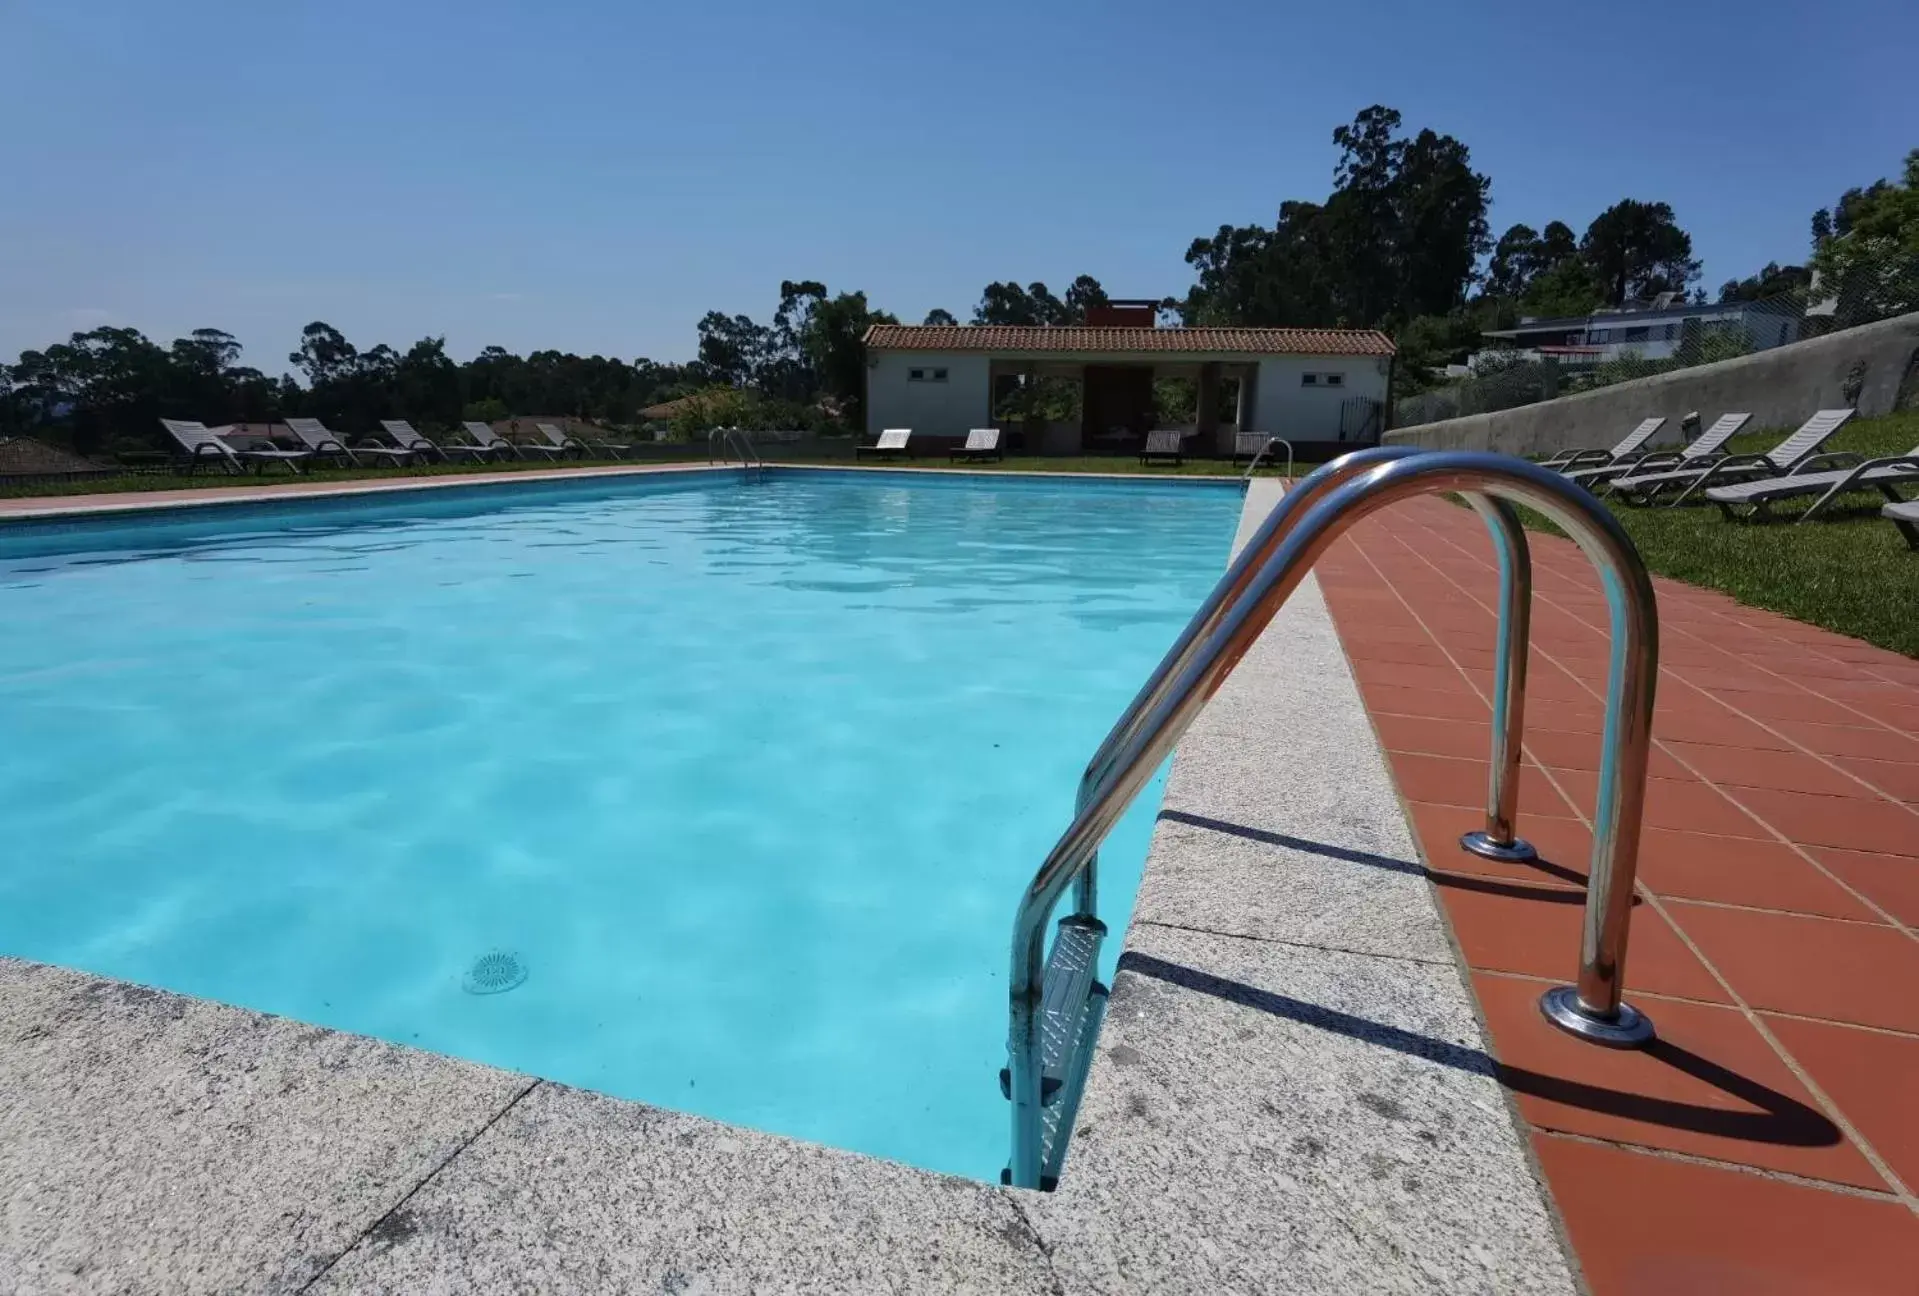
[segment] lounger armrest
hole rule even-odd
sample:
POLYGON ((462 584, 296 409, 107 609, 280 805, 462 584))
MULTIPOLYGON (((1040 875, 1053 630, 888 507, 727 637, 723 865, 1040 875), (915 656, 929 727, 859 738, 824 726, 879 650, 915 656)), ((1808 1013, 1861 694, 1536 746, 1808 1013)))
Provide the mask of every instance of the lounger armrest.
POLYGON ((1704 468, 1702 475, 1681 496, 1682 500, 1687 495, 1699 493, 1707 489, 1710 484, 1732 470, 1761 466, 1773 467, 1773 461, 1764 453, 1727 456, 1716 460, 1704 468))
POLYGON ((1588 464, 1598 465, 1613 462, 1610 451, 1599 448, 1584 448, 1572 450, 1562 451, 1542 461, 1542 466, 1564 471, 1571 468, 1588 464))
POLYGON ((1620 462, 1634 474, 1688 466, 1689 462, 1681 451, 1668 450, 1649 452, 1620 462))
MULTIPOLYGON (((1826 490, 1818 502, 1805 516, 1809 516, 1827 501, 1833 499, 1854 489, 1867 489, 1876 483, 1869 483, 1865 486, 1857 486, 1871 471, 1880 468, 1902 466, 1911 467, 1915 479, 1919 479, 1919 456, 1907 455, 1889 456, 1870 460, 1858 455, 1852 455, 1858 461, 1839 481, 1826 490)), ((1835 456, 1818 456, 1824 459, 1835 456)))
POLYGON ((1857 452, 1849 451, 1840 451, 1811 454, 1796 462, 1788 471, 1789 476, 1812 472, 1854 467, 1865 462, 1865 457, 1857 452))

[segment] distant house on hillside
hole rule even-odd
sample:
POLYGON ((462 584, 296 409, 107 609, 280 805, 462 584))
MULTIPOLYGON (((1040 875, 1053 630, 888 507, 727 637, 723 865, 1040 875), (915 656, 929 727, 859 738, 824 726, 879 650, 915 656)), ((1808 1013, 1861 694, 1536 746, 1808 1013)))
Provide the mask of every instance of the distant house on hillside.
POLYGON ((1093 310, 1084 326, 876 325, 867 331, 867 431, 910 427, 918 438, 959 440, 972 428, 996 426, 995 413, 1008 393, 1037 379, 1062 379, 1080 385, 1080 421, 1018 427, 1014 438, 1030 451, 1053 454, 1132 449, 1159 424, 1154 386, 1159 379, 1182 378, 1197 384, 1198 407, 1187 429, 1193 453, 1231 453, 1236 431, 1261 432, 1299 442, 1368 442, 1378 439, 1396 349, 1384 334, 1369 330, 1156 326, 1157 301, 1116 301, 1093 310))
POLYGON ((1514 328, 1485 331, 1481 336, 1495 343, 1493 350, 1477 352, 1468 362, 1476 371, 1488 355, 1508 356, 1516 350, 1527 359, 1555 361, 1566 364, 1594 364, 1630 355, 1649 360, 1670 359, 1689 337, 1708 330, 1741 332, 1756 352, 1799 340, 1801 315, 1769 302, 1685 303, 1668 294, 1653 302, 1572 317, 1522 318, 1514 328))
POLYGON ((648 422, 667 422, 679 417, 683 414, 700 408, 703 402, 712 400, 711 393, 701 392, 681 397, 644 408, 639 413, 641 419, 648 422))

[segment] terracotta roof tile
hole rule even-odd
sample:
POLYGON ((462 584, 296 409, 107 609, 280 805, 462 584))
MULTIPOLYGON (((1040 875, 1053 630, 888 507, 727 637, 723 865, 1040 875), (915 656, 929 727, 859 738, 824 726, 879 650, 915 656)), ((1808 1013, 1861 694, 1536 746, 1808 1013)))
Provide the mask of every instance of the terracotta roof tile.
POLYGON ((1171 328, 1135 327, 946 325, 874 325, 865 336, 866 345, 874 349, 955 352, 1035 353, 1164 352, 1391 356, 1395 345, 1381 332, 1369 330, 1214 327, 1171 328))

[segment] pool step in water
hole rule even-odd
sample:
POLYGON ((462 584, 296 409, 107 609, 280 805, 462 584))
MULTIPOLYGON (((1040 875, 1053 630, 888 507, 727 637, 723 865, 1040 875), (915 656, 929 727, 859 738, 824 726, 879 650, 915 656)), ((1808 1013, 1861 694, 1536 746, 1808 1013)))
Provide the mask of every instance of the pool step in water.
MULTIPOLYGON (((1101 945, 1108 928, 1097 919, 1070 915, 1060 921, 1044 975, 1041 1007, 1042 1189, 1051 1190, 1057 1183, 1106 1004, 1108 989, 1095 979, 1101 945)), ((1010 1068, 1001 1069, 1001 1092, 1010 1099, 1010 1068)), ((1003 1171, 1002 1180, 1010 1179, 1010 1171, 1003 1171)))

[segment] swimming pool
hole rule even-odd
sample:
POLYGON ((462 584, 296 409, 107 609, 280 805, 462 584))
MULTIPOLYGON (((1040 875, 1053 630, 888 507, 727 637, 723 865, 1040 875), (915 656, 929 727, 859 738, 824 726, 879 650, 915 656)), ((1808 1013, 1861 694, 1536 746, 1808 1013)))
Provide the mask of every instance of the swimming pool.
MULTIPOLYGON (((1008 941, 1017 896, 1069 818, 1081 766, 1222 569, 1241 499, 1229 486, 785 471, 513 486, 268 506, 229 506, 126 521, 0 530, 0 817, 10 844, 0 878, 0 950, 398 1041, 605 1092, 978 1178, 995 1178, 1006 1157, 1007 1112, 995 1079, 1004 1058, 1008 941)), ((1117 934, 1128 917, 1157 791, 1123 821, 1102 861, 1102 915, 1117 934)))

